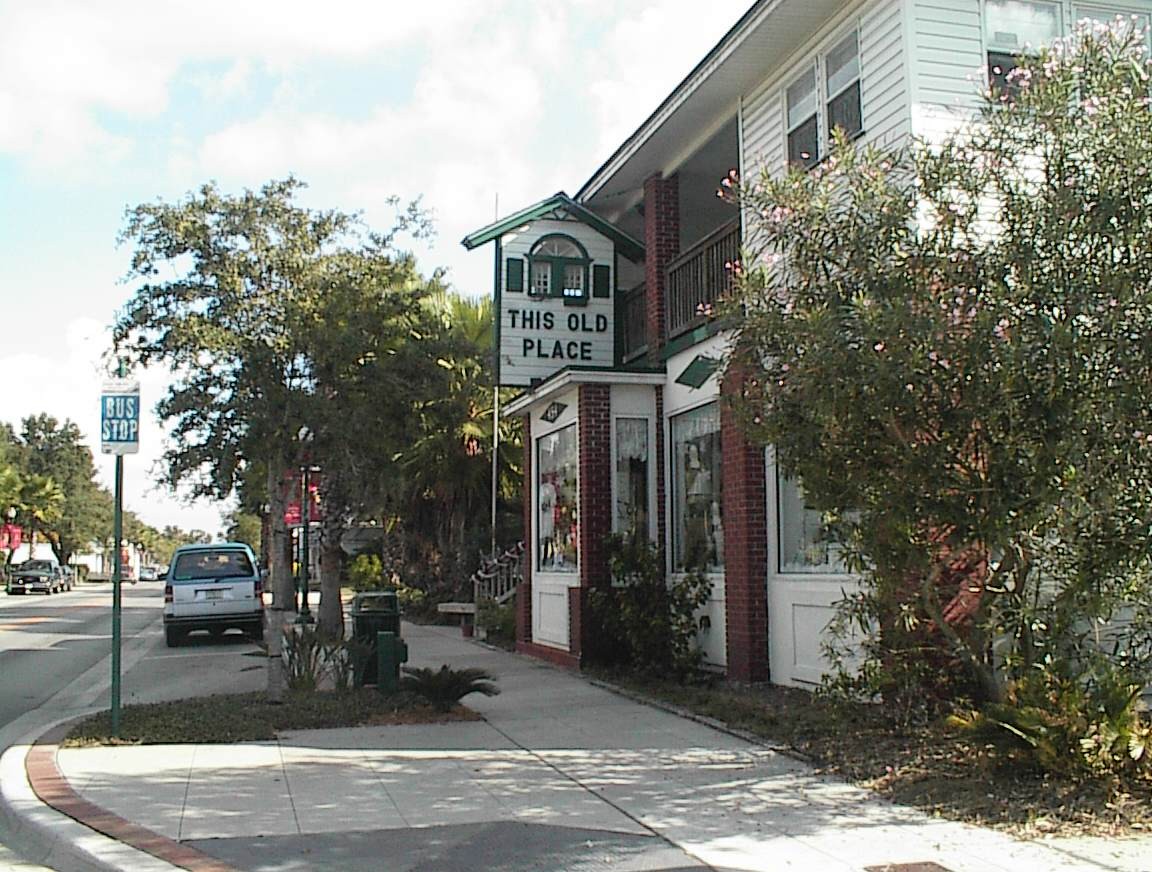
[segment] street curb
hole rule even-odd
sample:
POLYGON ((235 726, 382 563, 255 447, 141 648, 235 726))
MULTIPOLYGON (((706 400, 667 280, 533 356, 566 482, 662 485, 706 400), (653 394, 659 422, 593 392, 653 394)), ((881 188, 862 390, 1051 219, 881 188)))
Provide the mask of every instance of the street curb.
POLYGON ((31 861, 64 872, 121 872, 127 870, 146 872, 170 872, 174 867, 119 843, 58 812, 37 795, 29 779, 26 763, 38 737, 58 728, 64 729, 78 718, 74 715, 30 731, 7 748, 0 757, 0 817, 4 825, 6 841, 11 848, 31 861))
MULTIPOLYGON (((164 869, 180 868, 194 872, 239 872, 234 868, 192 847, 178 842, 125 819, 81 797, 71 786, 57 764, 57 754, 60 742, 79 717, 54 724, 37 737, 23 757, 27 780, 33 792, 48 807, 133 852, 140 852, 162 862, 164 866, 150 864, 149 868, 164 869)), ((117 870, 128 869, 134 871, 145 868, 140 861, 144 859, 136 855, 131 858, 131 865, 109 867, 117 870)))
MULTIPOLYGON (((65 872, 168 872, 181 867, 90 825, 85 815, 74 816, 56 807, 50 799, 55 791, 62 798, 65 790, 80 800, 56 766, 56 742, 80 716, 73 715, 32 730, 0 754, 0 817, 5 827, 7 844, 31 862, 65 872), (44 780, 54 771, 57 779, 53 781, 44 780)), ((92 803, 87 804, 104 815, 109 814, 92 803)), ((228 867, 217 867, 218 872, 228 867)))

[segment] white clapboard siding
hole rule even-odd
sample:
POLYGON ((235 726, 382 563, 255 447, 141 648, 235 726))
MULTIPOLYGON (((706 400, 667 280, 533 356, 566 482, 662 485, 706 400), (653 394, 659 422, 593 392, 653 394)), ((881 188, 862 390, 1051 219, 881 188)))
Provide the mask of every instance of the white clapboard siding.
POLYGON ((763 88, 748 100, 743 111, 743 134, 744 154, 742 162, 743 174, 749 178, 757 177, 764 168, 772 175, 783 173, 786 163, 783 98, 781 89, 774 81, 770 87, 763 88))
POLYGON ((950 132, 977 108, 985 61, 980 0, 910 0, 912 4, 911 68, 914 80, 913 133, 929 141, 938 141, 950 132))
POLYGON ((860 30, 862 113, 865 141, 885 146, 899 145, 908 137, 911 127, 905 66, 905 49, 903 45, 904 16, 902 0, 885 0, 870 5, 861 13, 860 30))

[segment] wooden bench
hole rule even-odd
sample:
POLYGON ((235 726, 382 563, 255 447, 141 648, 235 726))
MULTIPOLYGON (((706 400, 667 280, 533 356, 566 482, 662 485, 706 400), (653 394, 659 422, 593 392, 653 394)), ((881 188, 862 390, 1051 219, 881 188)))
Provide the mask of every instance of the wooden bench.
POLYGON ((437 604, 437 611, 442 614, 459 615, 462 635, 470 638, 474 633, 474 621, 476 610, 476 603, 462 602, 449 602, 437 604))

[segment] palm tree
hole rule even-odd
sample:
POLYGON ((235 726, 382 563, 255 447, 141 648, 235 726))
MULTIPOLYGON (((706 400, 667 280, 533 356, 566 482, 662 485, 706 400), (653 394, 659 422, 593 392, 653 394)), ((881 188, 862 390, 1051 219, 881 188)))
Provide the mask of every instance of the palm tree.
MULTIPOLYGON (((471 533, 482 527, 476 522, 489 517, 494 416, 492 354, 492 302, 487 299, 471 299, 445 292, 430 297, 428 303, 439 325, 436 385, 414 409, 417 435, 411 446, 396 457, 403 479, 402 493, 409 519, 435 542, 441 556, 463 557, 471 533)), ((502 423, 499 464, 501 496, 516 492, 519 453, 517 431, 511 422, 502 423)))
POLYGON ((48 535, 53 523, 60 519, 63 513, 65 496, 59 485, 51 477, 35 474, 24 476, 21 484, 17 507, 17 520, 27 529, 29 537, 29 557, 34 556, 36 534, 38 530, 48 535))

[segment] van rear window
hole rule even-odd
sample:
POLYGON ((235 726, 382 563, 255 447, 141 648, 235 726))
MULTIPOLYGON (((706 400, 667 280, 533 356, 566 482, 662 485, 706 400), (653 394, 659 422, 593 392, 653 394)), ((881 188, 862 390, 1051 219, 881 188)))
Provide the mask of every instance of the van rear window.
POLYGON ((247 554, 243 551, 222 549, 191 552, 177 555, 170 581, 190 581, 254 576, 254 572, 252 564, 247 554))

